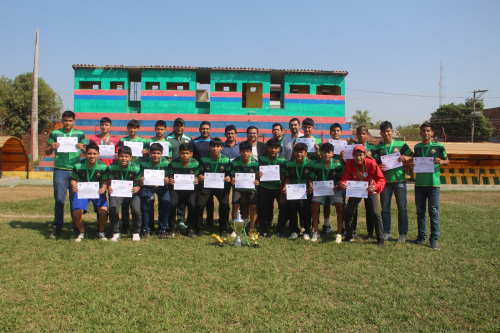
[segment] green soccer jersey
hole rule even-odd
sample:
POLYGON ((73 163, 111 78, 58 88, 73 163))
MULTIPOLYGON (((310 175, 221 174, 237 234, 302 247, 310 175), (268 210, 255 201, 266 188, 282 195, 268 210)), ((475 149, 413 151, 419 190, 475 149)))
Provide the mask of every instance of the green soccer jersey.
POLYGON ((185 167, 183 166, 181 162, 180 157, 179 157, 172 160, 168 167, 168 175, 181 174, 189 174, 198 175, 199 173, 200 166, 199 162, 195 159, 191 158, 187 166, 185 167))
POLYGON ((172 156, 172 145, 170 141, 168 141, 164 138, 160 139, 162 140, 157 140, 156 136, 146 140, 145 149, 150 149, 150 148, 152 144, 157 142, 168 143, 169 148, 168 157, 171 158, 172 156))
MULTIPOLYGON (((447 159, 447 154, 444 147, 441 143, 432 142, 428 145, 424 146, 422 142, 414 146, 415 157, 431 157, 443 159, 447 159)), ((415 186, 425 186, 440 187, 440 165, 435 163, 434 168, 434 173, 419 173, 415 174, 415 186)))
POLYGON ((310 174, 310 178, 314 181, 322 181, 333 180, 336 185, 340 180, 345 166, 343 160, 338 155, 334 155, 330 161, 329 166, 325 168, 324 165, 323 160, 316 161, 313 166, 310 174))
MULTIPOLYGON (((55 158, 54 159, 54 168, 68 170, 72 170, 74 165, 80 161, 80 152, 70 153, 58 153, 56 148, 54 151, 55 158)), ((84 133, 80 131, 73 128, 69 133, 64 132, 64 129, 60 128, 62 129, 55 130, 50 133, 47 145, 51 147, 53 143, 57 142, 57 137, 78 137, 78 143, 85 145, 87 144, 84 133)))
MULTIPOLYGON (((130 136, 125 137, 119 139, 119 146, 120 147, 124 146, 124 142, 126 141, 137 142, 142 142, 143 144, 143 149, 148 149, 147 146, 147 141, 145 138, 138 136, 137 135, 135 139, 131 139, 130 136)), ((133 156, 132 159, 132 161, 139 163, 142 158, 142 157, 133 156)))
MULTIPOLYGON (((308 160, 313 161, 317 160, 318 158, 315 151, 313 152, 308 152, 307 156, 308 160)), ((321 147, 322 143, 321 139, 317 138, 314 137, 314 136, 310 137, 315 139, 315 144, 316 144, 321 147)), ((292 146, 292 147, 297 143, 297 139, 294 139, 292 146)), ((306 137, 301 137, 299 138, 303 139, 306 137)), ((292 152, 293 154, 293 149, 292 152)))
MULTIPOLYGON (((280 149, 279 154, 282 154, 283 146, 283 136, 282 139, 280 141, 280 149)), ((266 143, 266 149, 268 146, 269 139, 266 143)))
MULTIPOLYGON (((241 155, 233 160, 230 166, 230 172, 231 176, 235 176, 236 173, 255 173, 256 175, 256 179, 259 172, 259 163, 255 158, 251 157, 250 158, 249 162, 245 165, 241 160, 241 155)), ((242 189, 236 188, 237 190, 242 191, 255 191, 252 189, 242 189)), ((235 188, 234 184, 232 188, 235 188)))
POLYGON ((71 177, 78 182, 99 182, 99 187, 102 187, 102 182, 107 172, 107 166, 103 161, 97 160, 95 165, 92 169, 87 164, 87 159, 83 159, 77 163, 73 167, 71 177))
MULTIPOLYGON (((381 164, 380 157, 386 155, 398 152, 402 155, 408 156, 412 154, 411 150, 405 142, 392 139, 391 144, 387 144, 383 142, 376 146, 375 151, 376 157, 379 164, 381 164)), ((405 173, 403 167, 399 167, 394 169, 383 171, 383 174, 386 179, 386 182, 405 182, 406 180, 405 173)))
POLYGON ((306 158, 300 166, 295 159, 287 162, 285 168, 285 172, 286 176, 290 179, 290 184, 302 184, 306 183, 310 177, 315 161, 312 161, 306 158))
MULTIPOLYGON (((280 154, 278 154, 278 155, 274 161, 270 161, 270 159, 268 155, 264 155, 259 157, 259 162, 260 166, 275 166, 279 167, 280 171, 280 174, 285 172, 285 166, 288 161, 280 154)), ((279 189, 281 186, 281 181, 261 181, 258 185, 269 189, 279 189)))
POLYGON ((107 174, 105 175, 104 179, 115 180, 135 181, 139 181, 141 176, 141 170, 139 165, 134 162, 130 161, 128 166, 126 169, 122 169, 121 165, 120 165, 118 160, 111 164, 108 168, 107 174))

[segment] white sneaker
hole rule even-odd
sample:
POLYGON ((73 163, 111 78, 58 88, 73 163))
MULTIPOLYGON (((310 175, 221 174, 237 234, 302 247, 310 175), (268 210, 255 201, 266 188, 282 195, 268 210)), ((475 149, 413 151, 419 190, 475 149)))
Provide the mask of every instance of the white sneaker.
POLYGON ((108 239, 106 237, 104 232, 99 232, 98 234, 98 238, 103 241, 107 241, 108 239))
POLYGON ((289 238, 290 240, 294 240, 298 239, 298 234, 295 232, 293 232, 290 236, 289 238))
POLYGON ((112 235, 111 241, 116 242, 118 242, 121 237, 121 234, 120 233, 116 233, 112 235))
POLYGON ((86 234, 84 233, 80 233, 75 240, 75 242, 80 242, 84 239, 86 238, 86 234))
POLYGON ((397 242, 404 243, 405 243, 406 237, 406 235, 400 235, 398 238, 397 242))
POLYGON ((310 240, 310 238, 309 234, 305 233, 303 235, 303 239, 306 240, 310 240))
POLYGON ((305 229, 305 228, 301 228, 300 231, 301 236, 303 233, 304 235, 305 229))
POLYGON ((391 235, 391 234, 384 233, 384 237, 383 235, 384 240, 386 240, 390 239, 391 235))
POLYGON ((231 234, 232 239, 233 238, 236 238, 237 236, 237 234, 233 231, 231 234))
POLYGON ((132 234, 132 241, 140 241, 140 236, 137 232, 136 234, 132 234))
POLYGON ((341 234, 337 234, 336 237, 335 243, 336 242, 338 244, 342 243, 342 236, 341 234))
POLYGON ((317 232, 313 232, 312 234, 311 241, 315 242, 319 238, 319 234, 317 232))

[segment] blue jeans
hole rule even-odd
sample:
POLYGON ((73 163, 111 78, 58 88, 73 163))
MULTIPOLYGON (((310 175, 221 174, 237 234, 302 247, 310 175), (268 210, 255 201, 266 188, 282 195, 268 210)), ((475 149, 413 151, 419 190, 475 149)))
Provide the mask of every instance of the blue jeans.
POLYGON ((384 233, 389 234, 391 233, 391 204, 392 194, 394 193, 396 200, 398 211, 398 227, 399 235, 406 235, 408 231, 407 199, 407 191, 406 182, 397 182, 395 183, 386 183, 384 188, 380 195, 381 202, 382 206, 382 216, 384 231, 384 233))
POLYGON ((71 211, 73 210, 72 205, 74 194, 70 185, 71 175, 72 170, 56 169, 56 167, 53 171, 53 183, 55 203, 54 212, 54 219, 53 226, 56 226, 56 230, 59 231, 63 229, 64 213, 65 199, 67 191, 69 190, 69 195, 71 211))
POLYGON ((425 240, 427 235, 426 224, 426 205, 428 200, 431 232, 430 240, 438 240, 439 236, 439 216, 438 212, 440 191, 440 187, 424 186, 415 186, 415 200, 417 213, 418 233, 418 239, 425 240))
MULTIPOLYGON (((159 227, 159 231, 166 231, 168 228, 169 217, 171 208, 170 195, 168 190, 168 186, 163 186, 159 187, 143 187, 140 193, 141 197, 142 215, 142 229, 145 229, 149 232, 151 232, 150 217, 151 212, 150 209, 150 201, 154 202, 154 194, 157 193, 159 200, 159 217, 158 221, 159 227)), ((154 217, 154 208, 152 212, 154 217)))

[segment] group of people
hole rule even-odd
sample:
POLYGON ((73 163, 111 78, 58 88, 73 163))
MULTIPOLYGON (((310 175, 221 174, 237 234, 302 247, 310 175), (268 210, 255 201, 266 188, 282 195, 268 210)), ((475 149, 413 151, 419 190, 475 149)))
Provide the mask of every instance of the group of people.
POLYGON ((398 242, 405 242, 408 228, 406 178, 403 163, 413 166, 413 157, 432 157, 434 172, 416 173, 415 184, 418 236, 412 243, 422 244, 427 240, 426 211, 428 206, 430 221, 430 247, 438 250, 439 222, 440 165, 449 163, 443 144, 432 141, 434 134, 431 123, 423 123, 420 128, 421 141, 412 150, 404 141, 393 139, 394 132, 392 124, 386 120, 380 126, 381 141, 376 144, 368 142, 369 134, 365 126, 358 126, 355 139, 349 138, 346 144, 352 144, 352 156, 335 144, 341 140, 342 128, 337 122, 330 126, 331 140, 324 141, 314 136, 315 120, 292 118, 289 122, 290 134, 284 135, 281 123, 272 124, 272 137, 266 143, 259 141, 259 128, 250 125, 246 131, 246 140, 238 143, 236 126, 228 125, 225 129, 225 140, 212 136, 210 122, 204 120, 199 127, 200 136, 192 139, 184 133, 186 123, 180 118, 175 119, 172 132, 166 135, 167 125, 162 119, 155 123, 155 137, 146 139, 139 136, 140 123, 132 118, 127 125, 128 136, 119 139, 111 135, 112 120, 106 116, 100 120, 101 134, 92 137, 87 145, 84 133, 74 128, 76 114, 66 110, 62 116, 63 128, 51 132, 45 154, 54 154, 54 178, 55 215, 51 237, 59 238, 63 227, 63 213, 66 194, 68 190, 76 239, 78 243, 87 237, 82 219, 91 201, 97 214, 99 230, 98 238, 106 241, 105 227, 109 218, 112 230, 111 241, 118 241, 122 234, 131 232, 133 242, 148 237, 156 230, 160 239, 174 238, 180 230, 186 230, 190 239, 204 235, 205 228, 213 226, 214 196, 219 204, 219 235, 226 238, 232 203, 232 220, 237 218, 238 212, 249 221, 250 230, 258 228, 261 237, 269 237, 274 215, 274 201, 279 209, 275 236, 282 237, 289 231, 289 239, 317 240, 321 234, 332 232, 330 224, 330 205, 335 206, 337 225, 336 243, 351 242, 356 236, 358 203, 364 198, 366 210, 367 239, 376 239, 379 248, 391 237, 391 199, 395 196, 398 213, 398 242), (346 193, 352 181, 365 183, 365 195, 349 196, 346 201, 346 193), (96 192, 96 198, 79 198, 78 193, 83 193, 83 183, 92 183, 96 192), (315 185, 330 181, 332 188, 328 195, 315 195, 315 185), (70 136, 78 149, 71 152, 57 152, 64 140, 66 145, 70 136), (396 156, 399 167, 385 165, 386 157, 396 156), (149 175, 152 171, 164 178, 153 184, 149 175), (305 192, 302 196, 292 197, 291 192, 301 188, 300 183, 305 192), (158 197, 158 224, 155 229, 154 209, 158 197), (323 230, 319 230, 320 206, 323 206, 323 230), (105 156, 100 154, 104 149, 109 153, 105 156), (205 209, 207 216, 205 223, 203 218, 205 209), (129 184, 130 188, 117 188, 129 184), (131 226, 129 215, 130 209, 132 214, 131 226), (109 155, 110 145, 114 154, 109 155))

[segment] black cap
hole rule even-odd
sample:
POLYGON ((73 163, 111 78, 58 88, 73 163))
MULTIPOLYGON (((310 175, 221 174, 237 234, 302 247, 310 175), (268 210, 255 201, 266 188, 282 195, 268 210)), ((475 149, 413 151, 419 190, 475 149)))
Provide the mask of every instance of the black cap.
POLYGON ((181 118, 177 118, 176 120, 175 118, 174 125, 174 126, 178 123, 183 124, 181 125, 185 125, 185 121, 181 118))

